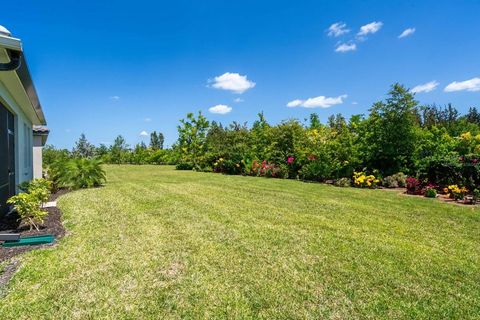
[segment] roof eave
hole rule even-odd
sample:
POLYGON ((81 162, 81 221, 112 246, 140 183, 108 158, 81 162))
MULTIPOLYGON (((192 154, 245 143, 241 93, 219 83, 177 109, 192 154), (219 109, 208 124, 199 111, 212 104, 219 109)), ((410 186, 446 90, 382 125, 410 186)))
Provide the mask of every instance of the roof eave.
MULTIPOLYGON (((35 88, 25 59, 22 53, 20 67, 15 71, 21 83, 33 109, 41 125, 46 125, 46 120, 35 88)), ((19 39, 6 36, 0 35, 0 47, 10 50, 18 51, 23 52, 21 40, 19 39)))
POLYGON ((0 46, 7 49, 19 51, 23 51, 22 49, 22 45, 21 40, 16 38, 5 36, 0 34, 0 46))
POLYGON ((41 125, 47 125, 46 120, 35 88, 25 59, 23 54, 21 57, 21 63, 20 67, 16 71, 17 75, 21 82, 27 95, 41 125))

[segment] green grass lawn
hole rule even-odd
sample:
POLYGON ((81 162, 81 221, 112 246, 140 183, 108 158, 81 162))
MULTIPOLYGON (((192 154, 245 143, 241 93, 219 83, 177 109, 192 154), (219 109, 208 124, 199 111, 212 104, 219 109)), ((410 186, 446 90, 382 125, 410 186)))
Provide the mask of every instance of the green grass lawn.
POLYGON ((8 293, 0 302, 0 319, 90 319, 97 318, 120 319, 201 319, 205 318, 268 319, 437 318, 480 318, 480 210, 457 206, 430 199, 404 196, 392 191, 345 188, 296 181, 176 171, 172 167, 152 166, 107 166, 108 183, 105 187, 69 193, 59 200, 69 234, 56 247, 27 253, 21 257, 22 266, 9 284, 8 293))

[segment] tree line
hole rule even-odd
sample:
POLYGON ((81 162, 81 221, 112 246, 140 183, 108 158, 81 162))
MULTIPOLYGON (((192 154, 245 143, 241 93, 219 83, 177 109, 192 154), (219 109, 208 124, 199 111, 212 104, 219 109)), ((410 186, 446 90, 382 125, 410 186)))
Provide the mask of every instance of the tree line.
POLYGON ((72 151, 58 150, 51 146, 45 148, 45 163, 53 162, 56 157, 97 157, 107 163, 156 164, 176 164, 178 169, 190 169, 231 174, 250 174, 320 181, 352 177, 354 172, 364 172, 380 178, 390 176, 401 172, 439 185, 456 184, 476 187, 480 182, 477 166, 477 156, 480 152, 480 113, 472 106, 464 116, 451 104, 445 106, 429 105, 420 105, 413 93, 400 84, 393 84, 386 99, 374 103, 367 114, 356 114, 347 119, 341 114, 331 115, 325 124, 321 122, 318 114, 313 113, 303 121, 291 119, 275 124, 269 123, 262 112, 252 125, 236 122, 226 125, 214 121, 210 122, 200 111, 197 115, 190 113, 178 124, 178 139, 170 149, 163 149, 163 134, 155 132, 151 134, 149 147, 142 142, 130 148, 122 136, 118 136, 111 146, 102 145, 95 147, 82 135, 72 151))

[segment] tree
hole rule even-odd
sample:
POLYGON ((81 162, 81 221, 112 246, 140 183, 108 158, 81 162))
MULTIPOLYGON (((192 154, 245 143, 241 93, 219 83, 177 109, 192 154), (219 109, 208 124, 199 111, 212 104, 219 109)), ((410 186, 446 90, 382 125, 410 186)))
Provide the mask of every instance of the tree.
POLYGON ((115 138, 113 145, 110 148, 110 161, 113 163, 119 164, 123 162, 125 159, 125 155, 128 149, 128 146, 124 138, 120 135, 115 138))
POLYGON ((317 129, 321 127, 322 126, 321 122, 317 113, 313 113, 310 115, 310 119, 309 128, 312 129, 317 129))
POLYGON ((191 163, 195 169, 201 169, 201 163, 206 151, 206 139, 209 123, 200 111, 196 118, 193 113, 188 113, 187 118, 180 120, 181 124, 177 127, 179 138, 176 146, 181 156, 181 161, 187 163, 191 163))
POLYGON ((266 160, 269 156, 269 152, 272 140, 271 141, 270 129, 271 127, 266 120, 264 116, 263 112, 258 113, 258 119, 253 124, 251 131, 252 144, 251 156, 255 159, 262 160, 266 160))
POLYGON ((108 153, 108 147, 104 144, 102 143, 98 146, 100 147, 97 147, 95 152, 97 157, 101 158, 107 155, 108 153))
POLYGON ((150 146, 152 150, 162 150, 164 145, 164 135, 160 132, 153 131, 151 134, 150 139, 150 146))
POLYGON ((468 112, 466 116, 466 118, 469 123, 473 123, 479 125, 480 123, 480 114, 475 107, 470 107, 468 112))
POLYGON ((85 134, 81 133, 79 140, 75 143, 75 147, 72 151, 73 156, 79 158, 93 158, 95 155, 95 146, 87 141, 85 134))
POLYGON ((42 150, 42 156, 44 168, 49 166, 55 162, 55 161, 68 159, 71 155, 68 149, 57 149, 52 145, 46 145, 42 150))
POLYGON ((384 175, 388 175, 402 171, 409 171, 413 166, 414 154, 416 143, 416 119, 414 111, 418 104, 413 95, 403 86, 399 84, 394 84, 389 92, 389 96, 385 102, 381 101, 374 104, 370 110, 371 112, 367 124, 365 135, 365 145, 363 146, 367 151, 365 160, 369 168, 374 169, 379 169, 384 175))
POLYGON ((163 133, 159 132, 158 135, 159 149, 162 150, 164 149, 164 137, 163 133))

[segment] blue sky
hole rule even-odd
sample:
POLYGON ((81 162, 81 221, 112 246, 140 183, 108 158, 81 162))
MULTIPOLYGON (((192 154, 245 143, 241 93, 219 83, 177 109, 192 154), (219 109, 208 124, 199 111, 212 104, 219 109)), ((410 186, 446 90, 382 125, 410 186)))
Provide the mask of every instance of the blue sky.
POLYGON ((234 120, 252 123, 261 110, 271 123, 290 118, 304 119, 312 112, 317 112, 323 120, 333 113, 351 114, 366 113, 373 102, 383 98, 392 83, 399 82, 411 88, 428 83, 415 95, 421 103, 453 104, 463 112, 471 106, 480 107, 480 20, 480 1, 208 1, 26 1, 19 6, 14 0, 2 4, 0 23, 23 41, 30 69, 51 130, 49 142, 57 146, 70 148, 83 131, 94 144, 112 142, 116 135, 122 134, 131 145, 147 139, 139 134, 156 130, 164 132, 168 146, 175 142, 177 122, 188 112, 201 110, 209 119, 228 123, 234 120), (407 36, 398 38, 407 29, 407 36))

